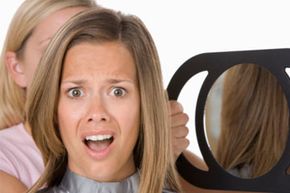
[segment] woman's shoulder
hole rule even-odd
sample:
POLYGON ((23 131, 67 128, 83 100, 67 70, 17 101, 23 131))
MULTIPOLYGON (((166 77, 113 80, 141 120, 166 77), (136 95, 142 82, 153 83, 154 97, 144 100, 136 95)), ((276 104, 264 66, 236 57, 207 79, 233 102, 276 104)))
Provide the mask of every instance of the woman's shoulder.
POLYGON ((44 167, 43 162, 41 155, 34 142, 32 138, 26 131, 22 123, 9 128, 0 131, 0 170, 18 179, 22 182, 28 187, 31 187, 33 183, 37 180, 42 172, 44 167))
POLYGON ((26 154, 29 154, 31 149, 35 151, 39 151, 38 150, 32 138, 25 129, 22 123, 8 128, 4 129, 0 131, 0 152, 4 153, 5 155, 10 154, 19 154, 20 151, 27 152, 29 152, 26 154))
POLYGON ((17 156, 19 151, 23 145, 22 141, 27 141, 26 139, 30 136, 26 136, 25 132, 24 127, 23 127, 20 125, 15 125, 15 126, 1 130, 0 133, 0 160, 7 159, 16 159, 15 156, 17 156))
POLYGON ((1 129, 0 132, 0 137, 3 138, 8 138, 12 137, 14 138, 20 135, 26 135, 24 125, 21 123, 19 123, 19 124, 11 126, 12 127, 1 129))

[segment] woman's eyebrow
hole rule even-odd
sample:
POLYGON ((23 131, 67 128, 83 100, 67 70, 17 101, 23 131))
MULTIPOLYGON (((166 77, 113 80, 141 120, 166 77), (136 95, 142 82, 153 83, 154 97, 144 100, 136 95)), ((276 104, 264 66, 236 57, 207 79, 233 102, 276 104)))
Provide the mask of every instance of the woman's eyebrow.
POLYGON ((74 79, 76 80, 72 79, 65 79, 67 80, 63 80, 62 79, 61 84, 68 83, 73 83, 74 84, 81 85, 87 82, 87 80, 81 79, 74 79))
POLYGON ((130 83, 134 83, 136 81, 133 79, 129 79, 125 78, 127 79, 111 79, 107 80, 107 82, 116 84, 119 83, 126 82, 130 83))
MULTIPOLYGON (((135 79, 119 79, 111 78, 113 79, 109 79, 104 82, 106 82, 112 84, 116 84, 124 82, 130 83, 134 84, 135 83, 135 79)), ((71 83, 81 85, 86 83, 87 81, 88 83, 88 80, 82 79, 72 79, 68 78, 68 79, 63 80, 62 79, 61 84, 67 83, 71 83)))

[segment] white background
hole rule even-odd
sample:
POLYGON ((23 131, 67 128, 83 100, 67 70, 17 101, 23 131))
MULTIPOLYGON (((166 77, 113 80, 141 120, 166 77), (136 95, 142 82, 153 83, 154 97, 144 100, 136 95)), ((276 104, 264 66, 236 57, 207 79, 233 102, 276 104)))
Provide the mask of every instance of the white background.
MULTIPOLYGON (((209 52, 237 50, 270 49, 268 48, 286 48, 290 47, 290 9, 289 2, 280 0, 181 0, 177 1, 137 0, 99 0, 98 3, 104 6, 139 16, 144 22, 150 31, 158 48, 164 76, 165 87, 176 70, 181 64, 191 57, 200 53, 209 52)), ((0 1, 0 45, 2 46, 10 20, 15 11, 23 0, 0 1)), ((201 81, 197 78, 193 83, 190 93, 185 93, 186 99, 181 99, 187 113, 193 118, 193 107, 190 101, 198 92, 201 81)), ((191 121, 188 126, 192 129, 189 137, 192 142, 189 148, 199 154, 198 146, 194 137, 194 128, 191 121)))

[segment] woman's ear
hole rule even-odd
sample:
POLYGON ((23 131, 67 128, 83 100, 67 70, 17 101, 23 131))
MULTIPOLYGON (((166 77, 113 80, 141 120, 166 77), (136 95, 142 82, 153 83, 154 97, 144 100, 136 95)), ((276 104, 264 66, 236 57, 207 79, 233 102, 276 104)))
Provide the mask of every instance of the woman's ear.
POLYGON ((7 68, 8 72, 17 85, 23 88, 26 88, 27 86, 27 80, 24 72, 24 68, 22 63, 18 60, 15 52, 8 51, 5 55, 5 64, 7 68))

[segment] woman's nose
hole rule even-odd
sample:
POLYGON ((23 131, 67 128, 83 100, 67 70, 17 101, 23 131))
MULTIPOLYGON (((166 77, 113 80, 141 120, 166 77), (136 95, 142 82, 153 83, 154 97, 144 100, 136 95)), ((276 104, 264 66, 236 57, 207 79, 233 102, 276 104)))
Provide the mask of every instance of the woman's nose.
POLYGON ((90 122, 105 122, 110 120, 110 118, 106 104, 100 97, 92 99, 88 105, 88 110, 87 121, 90 122))

